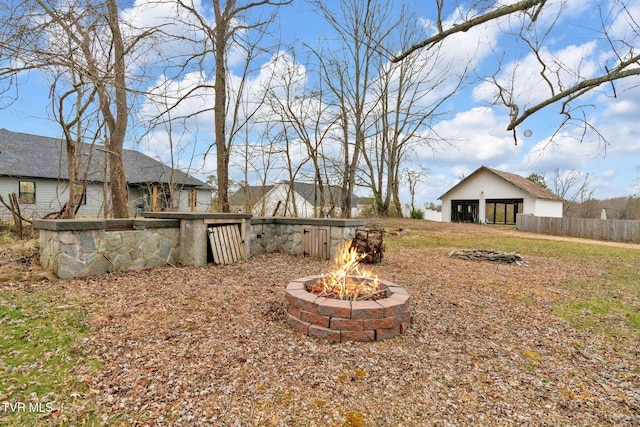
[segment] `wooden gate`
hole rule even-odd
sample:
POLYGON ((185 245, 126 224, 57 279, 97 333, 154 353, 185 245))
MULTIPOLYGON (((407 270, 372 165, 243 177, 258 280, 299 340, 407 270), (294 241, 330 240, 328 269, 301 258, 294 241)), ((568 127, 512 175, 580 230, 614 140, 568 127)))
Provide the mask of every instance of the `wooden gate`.
POLYGON ((216 264, 229 264, 245 258, 245 252, 244 243, 241 236, 238 224, 228 224, 209 227, 208 232, 213 259, 216 264))
POLYGON ((303 238, 302 243, 304 256, 308 256, 319 259, 326 260, 330 259, 329 235, 330 235, 329 227, 314 227, 312 228, 305 228, 303 232, 303 238))

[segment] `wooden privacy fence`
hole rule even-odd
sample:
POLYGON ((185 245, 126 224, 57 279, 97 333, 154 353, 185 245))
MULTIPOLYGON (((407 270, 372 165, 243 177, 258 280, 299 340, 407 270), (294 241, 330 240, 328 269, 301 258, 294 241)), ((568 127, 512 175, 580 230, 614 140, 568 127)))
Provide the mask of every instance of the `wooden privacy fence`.
POLYGON ((640 220, 626 220, 612 219, 608 220, 580 218, 563 218, 539 217, 528 214, 518 214, 516 221, 516 228, 520 230, 543 234, 560 235, 600 240, 606 240, 631 243, 640 243, 640 220))

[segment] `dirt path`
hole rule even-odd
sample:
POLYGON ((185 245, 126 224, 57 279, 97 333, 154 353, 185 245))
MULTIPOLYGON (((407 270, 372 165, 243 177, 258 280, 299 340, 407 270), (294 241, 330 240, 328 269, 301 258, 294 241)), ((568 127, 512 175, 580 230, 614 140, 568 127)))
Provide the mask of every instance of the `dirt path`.
POLYGON ((461 223, 450 223, 404 219, 397 220, 383 220, 377 225, 383 227, 387 226, 396 227, 404 229, 425 230, 445 235, 450 234, 457 235, 462 234, 474 236, 475 235, 479 236, 493 233, 513 237, 531 239, 560 241, 616 247, 640 250, 640 244, 629 243, 610 241, 605 241, 567 236, 549 235, 517 230, 514 226, 484 225, 461 223))
POLYGON ((502 232, 506 235, 523 238, 549 240, 562 241, 587 244, 591 244, 632 249, 640 250, 640 244, 627 243, 611 241, 604 241, 582 238, 566 236, 548 235, 509 229, 502 232))

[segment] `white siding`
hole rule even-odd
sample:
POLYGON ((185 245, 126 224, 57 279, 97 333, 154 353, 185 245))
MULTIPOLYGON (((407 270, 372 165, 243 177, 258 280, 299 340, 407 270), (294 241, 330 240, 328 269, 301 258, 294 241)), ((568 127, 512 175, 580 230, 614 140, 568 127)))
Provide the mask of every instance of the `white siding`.
POLYGON ((563 217, 563 203, 560 201, 536 199, 534 208, 532 212, 535 216, 544 217, 556 217, 560 218, 563 217))
POLYGON ((443 216, 441 210, 440 212, 435 210, 427 209, 424 212, 424 219, 427 220, 431 221, 442 222, 443 220, 443 216))
POLYGON ((445 222, 451 222, 451 200, 479 200, 479 221, 484 223, 485 215, 486 200, 491 199, 523 199, 523 213, 527 213, 542 216, 562 216, 562 202, 558 201, 542 199, 536 199, 528 193, 488 171, 483 170, 466 180, 461 186, 452 190, 442 198, 442 220, 445 222), (543 212, 546 214, 542 215, 536 212, 543 212))
MULTIPOLYGON (((14 192, 19 195, 19 181, 35 181, 36 203, 32 204, 20 203, 21 213, 26 217, 41 217, 51 212, 59 211, 68 199, 68 182, 49 179, 20 178, 4 176, 0 176, 0 194, 9 204, 9 194, 14 192)), ((81 205, 77 213, 77 217, 92 217, 99 218, 103 217, 104 197, 103 193, 104 187, 102 183, 87 183, 86 205, 81 205)), ((129 205, 130 203, 129 213, 132 217, 139 216, 143 211, 148 210, 148 194, 145 188, 129 187, 128 191, 129 205)), ((211 211, 211 192, 207 190, 197 190, 196 212, 211 211)), ((184 190, 179 194, 181 211, 190 211, 189 195, 191 190, 184 190)), ((0 217, 10 217, 10 211, 0 204, 0 217)))
MULTIPOLYGON (((139 216, 144 212, 152 209, 151 203, 152 185, 150 188, 144 187, 130 187, 128 193, 130 209, 130 215, 134 217, 139 216)), ((191 201, 190 197, 193 190, 191 188, 173 191, 173 206, 169 208, 183 212, 191 212, 191 201)), ((206 212, 211 210, 211 190, 197 189, 196 192, 196 201, 195 212, 206 212)), ((159 194, 159 198, 163 197, 159 194)), ((161 205, 161 201, 157 201, 161 205)))
POLYGON ((294 192, 288 197, 289 186, 285 183, 278 183, 265 195, 264 202, 260 201, 254 205, 252 211, 253 215, 260 216, 273 216, 277 206, 276 216, 294 216, 294 212, 300 217, 314 217, 314 212, 313 205, 307 202, 301 195, 294 192), (294 201, 295 203, 295 211, 294 208, 294 201), (280 205, 278 206, 279 201, 280 205))
MULTIPOLYGON (((19 181, 35 181, 36 203, 32 204, 21 203, 20 207, 22 214, 26 217, 41 217, 51 212, 59 211, 68 199, 68 186, 66 181, 61 181, 49 179, 20 178, 3 176, 0 179, 0 193, 7 202, 10 193, 14 193, 19 194, 19 181)), ((103 202, 102 189, 102 184, 87 184, 87 190, 86 205, 82 205, 78 211, 78 216, 100 216, 103 202)), ((9 211, 2 205, 0 205, 0 216, 6 217, 10 215, 9 211)))
MULTIPOLYGON (((207 190, 196 190, 196 199, 195 212, 205 212, 211 210, 211 204, 212 200, 211 195, 211 191, 207 190)), ((190 188, 180 190, 173 195, 179 199, 179 210, 183 212, 191 212, 191 195, 194 190, 190 188)))
POLYGON ((463 185, 447 194, 447 199, 464 200, 479 200, 481 197, 482 192, 485 199, 510 198, 522 198, 527 197, 527 193, 512 184, 507 182, 488 171, 480 171, 478 174, 465 181, 463 185))
POLYGON ((199 189, 197 190, 196 212, 207 212, 212 211, 212 194, 211 190, 205 190, 199 189))

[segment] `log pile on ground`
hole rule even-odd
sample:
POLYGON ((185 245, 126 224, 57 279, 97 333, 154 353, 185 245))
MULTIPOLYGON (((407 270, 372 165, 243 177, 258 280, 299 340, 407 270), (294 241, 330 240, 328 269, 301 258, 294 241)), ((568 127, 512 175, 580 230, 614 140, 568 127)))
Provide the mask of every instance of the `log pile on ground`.
POLYGON ((456 257, 464 260, 477 261, 487 261, 507 264, 526 265, 525 259, 520 255, 514 252, 504 252, 491 250, 469 249, 462 250, 454 250, 449 253, 449 257, 456 257))

